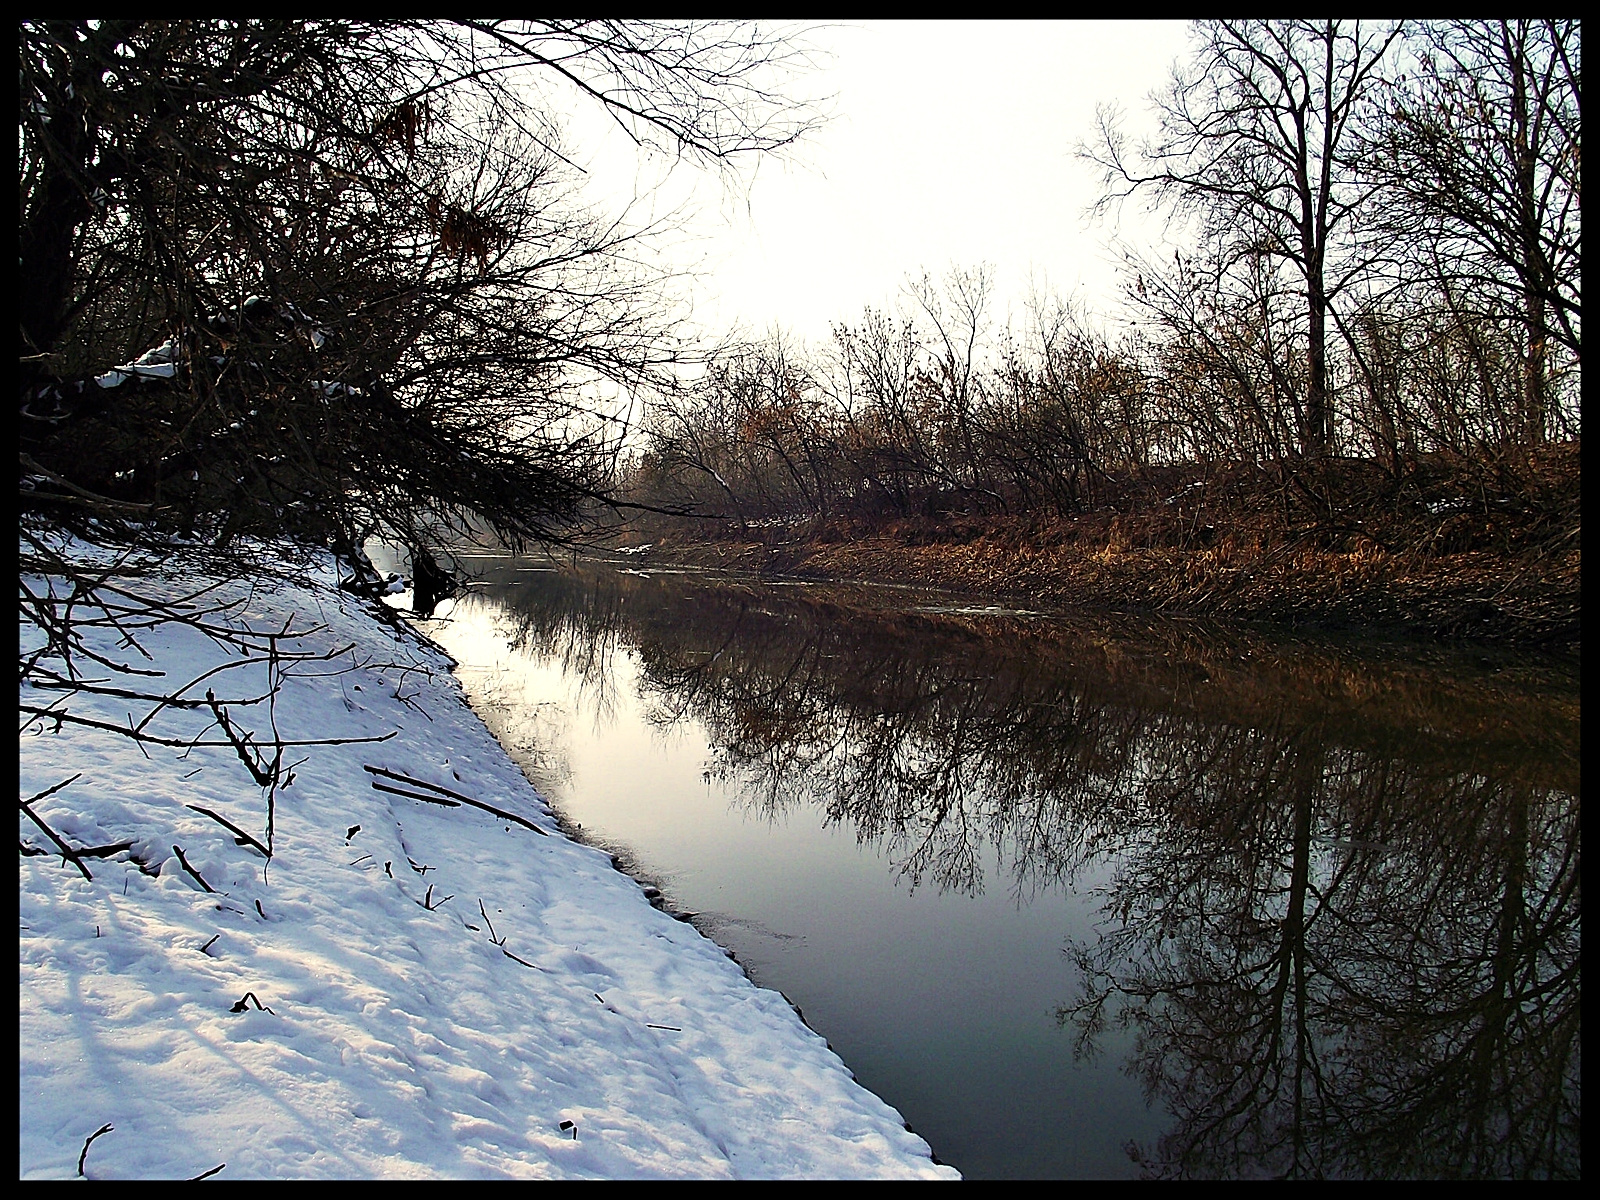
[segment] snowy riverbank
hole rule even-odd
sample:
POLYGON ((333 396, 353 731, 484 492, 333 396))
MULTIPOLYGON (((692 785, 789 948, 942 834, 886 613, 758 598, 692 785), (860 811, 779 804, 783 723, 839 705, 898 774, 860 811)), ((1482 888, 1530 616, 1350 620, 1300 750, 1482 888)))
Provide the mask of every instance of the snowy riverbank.
MULTIPOLYGON (((159 621, 80 624, 85 649, 144 675, 77 657, 87 688, 50 686, 63 662, 45 656, 21 689, 21 705, 71 714, 34 721, 19 738, 23 801, 71 779, 20 816, 20 1177, 179 1178, 218 1170, 216 1177, 955 1177, 772 991, 758 988, 697 930, 656 909, 603 852, 562 838, 546 806, 464 701, 444 654, 338 589, 331 558, 290 581, 228 582, 180 604, 207 581, 160 571, 118 581, 159 621), (271 780, 274 730, 283 749, 275 787, 259 785, 243 758, 271 780), (118 692, 176 696, 141 726, 154 704, 118 692), (103 854, 65 860, 54 839, 103 854), (228 728, 254 731, 242 752, 227 742, 228 728), (139 730, 147 742, 84 721, 139 730)), ((37 625, 23 621, 23 654, 44 642, 37 625)))

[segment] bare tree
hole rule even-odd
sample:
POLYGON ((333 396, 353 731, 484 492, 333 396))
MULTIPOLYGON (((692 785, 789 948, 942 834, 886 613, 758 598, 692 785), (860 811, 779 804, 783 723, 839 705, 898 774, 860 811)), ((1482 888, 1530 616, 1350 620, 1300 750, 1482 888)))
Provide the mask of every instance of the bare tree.
POLYGON ((975 268, 952 267, 938 284, 925 272, 906 288, 920 320, 925 318, 932 330, 932 358, 938 389, 947 411, 946 422, 954 430, 956 459, 951 473, 970 491, 982 490, 977 475, 978 452, 974 434, 976 410, 981 402, 980 350, 987 333, 994 285, 994 269, 985 263, 975 268))
POLYGON ((1552 350, 1581 355, 1580 27, 1576 19, 1433 22, 1420 28, 1409 72, 1387 85, 1383 115, 1365 156, 1368 171, 1385 187, 1381 222, 1393 240, 1418 247, 1408 266, 1436 287, 1444 286, 1493 317, 1509 312, 1523 330, 1521 418, 1515 437, 1524 444, 1543 442, 1551 418, 1552 350))
POLYGON ((1319 458, 1331 448, 1334 426, 1329 386, 1326 331, 1329 305, 1365 268, 1352 231, 1371 189, 1352 169, 1349 156, 1360 108, 1375 84, 1377 70, 1400 32, 1398 26, 1364 27, 1359 21, 1209 21, 1195 24, 1196 52, 1191 63, 1175 68, 1171 84, 1155 100, 1161 128, 1155 139, 1131 148, 1112 111, 1102 108, 1097 142, 1079 151, 1103 170, 1107 187, 1102 206, 1140 191, 1198 221, 1202 238, 1215 249, 1220 273, 1259 259, 1286 265, 1303 292, 1305 379, 1299 438, 1303 454, 1319 458))
POLYGON ((24 507, 60 521, 83 517, 191 532, 222 546, 245 531, 354 543, 377 527, 421 547, 444 526, 478 518, 511 544, 556 537, 587 499, 607 492, 622 429, 596 392, 664 378, 682 353, 659 292, 631 248, 651 231, 587 212, 576 201, 576 176, 541 88, 565 88, 611 112, 635 137, 709 164, 784 147, 810 127, 814 113, 779 94, 787 69, 804 65, 782 37, 744 23, 216 20, 128 21, 23 21, 19 118, 21 399, 24 507))
POLYGON ((913 498, 934 460, 934 449, 926 443, 929 432, 915 410, 914 385, 924 356, 921 338, 912 320, 868 307, 857 325, 839 323, 833 326, 832 395, 843 417, 850 477, 861 480, 857 506, 868 511, 885 504, 903 515, 913 507, 913 498))

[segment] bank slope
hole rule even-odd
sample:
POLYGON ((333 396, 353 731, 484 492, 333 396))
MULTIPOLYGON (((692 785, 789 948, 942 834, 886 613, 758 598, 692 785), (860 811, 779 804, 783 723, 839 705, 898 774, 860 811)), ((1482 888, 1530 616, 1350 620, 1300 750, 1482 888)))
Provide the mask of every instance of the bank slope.
MULTIPOLYGON (((223 1166, 217 1178, 584 1177, 955 1177, 887 1104, 864 1089, 777 993, 755 987, 711 941, 651 905, 604 853, 562 838, 546 806, 464 701, 444 654, 337 589, 332 561, 321 561, 292 581, 228 581, 183 604, 205 581, 168 568, 122 582, 142 602, 172 605, 162 621, 81 626, 86 648, 129 671, 79 658, 91 691, 51 686, 63 663, 46 655, 21 686, 21 706, 69 714, 32 721, 20 735, 20 796, 39 797, 20 818, 20 1177, 189 1177, 223 1166), (243 758, 270 776, 274 722, 283 751, 276 791, 258 784, 243 758), (152 706, 117 693, 172 694, 199 706, 168 705, 140 728, 152 706), (196 748, 143 743, 82 720, 127 728, 196 748), (238 736, 253 731, 243 753, 229 744, 219 708, 238 736), (56 841, 106 853, 65 860, 56 841)), ((36 623, 22 621, 24 655, 44 640, 36 623)), ((52 581, 24 575, 24 586, 45 595, 52 581)))

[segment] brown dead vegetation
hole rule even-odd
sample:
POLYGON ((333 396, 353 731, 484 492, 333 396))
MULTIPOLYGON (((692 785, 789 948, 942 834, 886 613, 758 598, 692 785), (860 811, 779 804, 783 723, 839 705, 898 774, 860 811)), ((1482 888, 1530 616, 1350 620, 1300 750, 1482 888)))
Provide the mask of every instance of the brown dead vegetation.
POLYGON ((652 558, 803 576, 921 584, 1050 607, 1082 605, 1215 616, 1296 626, 1382 631, 1411 636, 1521 644, 1575 652, 1580 645, 1581 541, 1579 444, 1575 441, 1545 447, 1523 467, 1515 499, 1449 461, 1423 463, 1398 490, 1371 461, 1334 462, 1305 486, 1263 470, 1225 474, 1187 468, 1117 482, 1100 509, 1075 516, 942 513, 874 522, 857 519, 746 527, 727 521, 682 521, 654 525, 652 558))

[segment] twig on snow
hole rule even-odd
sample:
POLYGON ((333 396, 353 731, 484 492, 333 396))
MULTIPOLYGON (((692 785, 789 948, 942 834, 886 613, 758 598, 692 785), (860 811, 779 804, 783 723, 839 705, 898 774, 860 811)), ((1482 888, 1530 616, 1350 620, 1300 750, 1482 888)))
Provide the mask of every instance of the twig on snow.
POLYGON ((440 797, 432 796, 392 787, 374 780, 370 785, 374 789, 446 807, 459 807, 458 802, 440 797))
POLYGON ((89 1146, 98 1137, 113 1130, 114 1126, 108 1123, 104 1125, 86 1138, 77 1166, 77 1175, 81 1177, 85 1176, 84 1165, 89 1146))
POLYGON ((37 827, 41 829, 59 849, 63 857, 63 863, 70 861, 77 867, 86 879, 92 882, 93 877, 80 860, 79 852, 74 850, 48 826, 46 822, 32 809, 31 804, 56 792, 81 777, 80 773, 26 800, 19 800, 20 808, 37 827))
POLYGON ((197 871, 187 860, 182 849, 174 843, 173 849, 182 867, 190 876, 196 880, 207 893, 215 893, 216 889, 210 886, 197 871))
POLYGON ((431 896, 435 885, 429 884, 424 899, 420 903, 427 911, 434 911, 445 903, 454 898, 453 894, 449 896, 444 897, 436 904, 431 901, 431 896))
POLYGON ((491 937, 491 943, 504 947, 504 940, 498 937, 490 919, 488 917, 481 898, 479 904, 481 914, 489 930, 491 937))
POLYGON ((269 860, 272 856, 267 847, 244 830, 213 811, 200 805, 188 804, 187 807, 211 818, 235 834, 237 843, 251 846, 260 852, 269 860))
MULTIPOLYGON (((541 835, 548 836, 548 831, 517 815, 430 782, 417 779, 379 767, 363 764, 363 768, 370 773, 428 789, 459 802, 482 810, 530 829, 541 835)), ((428 800, 434 803, 443 803, 427 797, 387 787, 374 781, 372 786, 382 791, 391 791, 414 798, 428 800)))
POLYGON ((74 782, 83 776, 81 772, 30 797, 26 803, 31 804, 44 799, 74 782))

